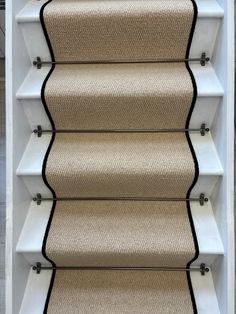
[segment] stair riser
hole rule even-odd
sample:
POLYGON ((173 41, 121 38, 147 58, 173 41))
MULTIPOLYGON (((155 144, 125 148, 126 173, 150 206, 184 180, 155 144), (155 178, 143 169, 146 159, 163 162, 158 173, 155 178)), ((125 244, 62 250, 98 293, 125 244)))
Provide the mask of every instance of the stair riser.
MULTIPOLYGON (((25 223, 20 236, 16 249, 17 252, 24 254, 25 258, 32 264, 38 261, 45 263, 45 259, 41 256, 42 245, 45 232, 52 206, 52 202, 43 202, 40 206, 35 204, 34 202, 31 202, 25 223), (30 243, 28 240, 30 237, 30 243)), ((199 266, 199 263, 204 262, 208 263, 209 266, 214 262, 217 256, 224 254, 224 250, 214 216, 211 204, 211 202, 206 203, 204 206, 200 206, 199 203, 191 202, 191 211, 198 241, 200 256, 198 260, 193 264, 199 266)))
MULTIPOLYGON (((19 249, 18 253, 22 253, 25 259, 32 265, 38 262, 40 262, 43 264, 48 264, 48 261, 42 256, 42 252, 41 251, 35 252, 21 252, 19 249)), ((220 254, 202 254, 200 253, 198 258, 196 262, 191 265, 194 266, 198 267, 201 263, 205 263, 208 265, 212 265, 213 263, 219 255, 220 254)))
POLYGON ((198 57, 203 51, 206 52, 209 57, 212 57, 217 39, 222 19, 220 18, 209 18, 205 17, 207 18, 199 18, 196 25, 192 41, 190 52, 190 57, 198 57))
MULTIPOLYGON (((51 275, 51 271, 47 270, 42 271, 40 275, 35 272, 36 271, 30 270, 29 278, 26 289, 26 293, 21 306, 20 314, 39 314, 43 313, 44 306, 50 282, 51 275), (37 306, 34 305, 37 304, 37 306)), ((191 272, 191 279, 198 308, 198 314, 220 314, 218 306, 216 296, 212 293, 209 297, 209 292, 214 291, 214 287, 211 272, 210 272, 204 276, 197 272, 191 272)))
MULTIPOLYGON (((41 175, 35 175, 31 174, 33 175, 21 175, 21 177, 29 192, 32 197, 39 193, 46 197, 46 196, 50 197, 51 195, 50 191, 47 188, 41 177, 41 175)), ((207 196, 210 196, 216 185, 220 177, 221 176, 215 175, 208 175, 200 175, 197 183, 192 192, 192 196, 197 198, 200 194, 204 192, 207 196)))
MULTIPOLYGON (((205 17, 203 18, 199 17, 197 21, 195 32, 193 38, 190 54, 190 57, 199 57, 204 50, 210 58, 212 56, 216 41, 220 25, 222 18, 209 18, 205 17)), ((36 57, 39 56, 44 60, 50 60, 50 55, 49 51, 43 32, 40 22, 21 22, 20 24, 25 42, 31 61, 35 60, 36 57)))
MULTIPOLYGON (((217 112, 218 107, 222 97, 198 97, 191 120, 190 124, 190 128, 199 128, 202 122, 206 123, 207 127, 211 127, 214 120, 215 113, 217 112)), ((21 99, 20 102, 24 109, 26 115, 30 124, 32 131, 37 125, 41 125, 44 129, 51 129, 50 123, 46 114, 41 100, 37 99, 21 99)))

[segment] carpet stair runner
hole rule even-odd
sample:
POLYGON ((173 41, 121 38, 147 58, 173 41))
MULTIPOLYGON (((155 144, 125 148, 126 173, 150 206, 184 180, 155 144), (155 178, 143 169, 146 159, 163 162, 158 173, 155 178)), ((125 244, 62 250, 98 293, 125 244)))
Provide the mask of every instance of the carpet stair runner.
MULTIPOLYGON (((196 4, 191 0, 98 1, 51 0, 41 8, 41 21, 51 53, 52 60, 58 62, 81 62, 85 64, 54 64, 42 87, 42 99, 53 129, 62 133, 54 132, 43 164, 43 178, 55 198, 87 198, 83 200, 54 201, 44 240, 42 251, 45 257, 55 266, 120 267, 159 267, 188 268, 198 255, 198 246, 193 225, 189 201, 154 201, 146 198, 188 198, 198 176, 198 166, 188 132, 142 132, 154 129, 184 129, 188 128, 196 97, 196 84, 187 62, 177 63, 149 63, 161 59, 183 59, 188 57, 197 14, 196 4), (108 198, 123 198, 130 200, 112 200, 108 198)), ((54 270, 44 313, 197 313, 189 272, 184 271, 116 270, 54 270)))

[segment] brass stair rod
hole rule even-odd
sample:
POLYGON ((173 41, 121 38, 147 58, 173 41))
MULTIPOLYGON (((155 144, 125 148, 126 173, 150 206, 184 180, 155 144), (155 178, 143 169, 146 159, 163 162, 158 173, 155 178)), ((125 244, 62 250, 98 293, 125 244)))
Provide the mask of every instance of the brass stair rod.
POLYGON ((118 200, 125 201, 198 201, 202 207, 206 201, 207 203, 209 198, 205 197, 204 193, 201 193, 199 197, 187 198, 171 198, 151 197, 70 197, 55 197, 57 198, 51 197, 42 197, 40 193, 37 193, 36 197, 33 197, 33 199, 31 199, 37 203, 37 205, 41 205, 42 200, 43 201, 120 201, 118 200))
POLYGON ((207 126, 203 123, 200 128, 184 129, 186 128, 180 129, 175 129, 177 128, 169 129, 76 129, 68 129, 70 130, 62 129, 51 130, 49 129, 43 129, 39 124, 36 129, 33 130, 33 133, 38 135, 38 137, 41 137, 43 133, 154 133, 161 132, 159 133, 176 132, 199 132, 203 137, 208 131, 209 133, 210 129, 205 127, 207 126))
POLYGON ((108 271, 115 270, 132 271, 130 270, 143 271, 185 271, 183 272, 189 271, 187 272, 196 271, 201 272, 202 275, 205 275, 206 272, 209 272, 209 269, 204 262, 199 266, 201 267, 186 268, 176 267, 178 268, 172 267, 113 267, 107 266, 109 267, 89 266, 44 266, 43 267, 41 263, 36 263, 36 265, 32 265, 32 269, 36 271, 37 274, 40 274, 41 270, 93 270, 103 270, 108 271))
POLYGON ((39 56, 33 61, 33 65, 37 67, 39 69, 41 69, 42 65, 69 64, 116 64, 137 63, 160 63, 191 62, 200 62, 201 66, 205 66, 206 62, 210 61, 210 57, 206 57, 206 53, 204 52, 203 51, 200 58, 185 58, 165 59, 155 59, 125 60, 93 60, 87 61, 83 60, 77 61, 59 61, 61 60, 55 61, 43 61, 39 56))

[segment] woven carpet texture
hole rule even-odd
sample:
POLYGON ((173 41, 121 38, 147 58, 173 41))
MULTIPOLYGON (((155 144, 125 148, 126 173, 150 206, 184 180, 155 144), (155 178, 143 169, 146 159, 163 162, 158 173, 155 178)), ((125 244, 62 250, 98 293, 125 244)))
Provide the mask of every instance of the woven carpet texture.
MULTIPOLYGON (((40 15, 42 24, 51 53, 52 60, 59 61, 81 62, 84 64, 54 64, 42 87, 42 100, 54 130, 63 133, 54 133, 44 161, 43 174, 45 182, 56 198, 110 198, 114 197, 171 198, 188 198, 198 175, 198 167, 188 134, 184 132, 136 132, 143 129, 184 129, 188 127, 196 95, 196 87, 190 70, 186 62, 160 63, 147 63, 147 60, 187 58, 196 16, 196 9, 192 0, 96 0, 92 1, 62 0, 50 0, 42 7, 40 15), (129 130, 133 132, 113 132, 121 129, 129 130)), ((112 200, 91 200, 54 201, 42 249, 44 256, 55 266, 133 267, 156 267, 187 268, 198 255, 198 249, 188 201, 112 200)), ((45 307, 45 313, 187 313, 197 313, 189 272, 181 271, 87 270, 54 270, 45 307)))
POLYGON ((188 314, 193 313, 191 301, 187 281, 183 280, 183 276, 180 272, 166 273, 167 272, 134 271, 58 271, 55 280, 50 303, 48 310, 48 314, 62 314, 67 313, 71 314, 80 313, 88 313, 119 314, 123 313, 132 314, 142 313, 149 314, 154 314, 158 313, 163 314, 177 314, 175 313, 188 314))
POLYGON ((193 20, 193 3, 189 0, 115 0, 111 1, 101 0, 90 1, 64 0, 52 0, 46 7, 44 11, 44 20, 56 60, 74 61, 83 60, 91 61, 96 60, 125 60, 148 59, 183 58, 186 53, 186 49, 193 20))
POLYGON ((71 65, 57 65, 50 78, 46 86, 45 94, 46 102, 50 112, 53 117, 54 124, 57 129, 135 129, 174 128, 184 128, 192 99, 193 95, 192 81, 186 68, 185 64, 178 63, 170 64, 145 64, 141 64, 71 65))
POLYGON ((74 197, 78 196, 85 197, 120 197, 124 196, 129 197, 139 197, 143 196, 152 197, 185 197, 188 190, 194 178, 195 172, 194 164, 189 146, 184 133, 126 133, 122 134, 114 133, 106 133, 102 134, 57 134, 55 139, 47 161, 46 172, 47 179, 58 197, 74 197))
POLYGON ((84 201, 78 202, 58 202, 55 212, 47 243, 47 255, 51 259, 59 266, 67 265, 70 266, 138 266, 181 267, 186 266, 186 261, 193 259, 195 254, 195 249, 191 234, 190 225, 185 221, 189 221, 185 203, 164 202, 114 201, 84 201))

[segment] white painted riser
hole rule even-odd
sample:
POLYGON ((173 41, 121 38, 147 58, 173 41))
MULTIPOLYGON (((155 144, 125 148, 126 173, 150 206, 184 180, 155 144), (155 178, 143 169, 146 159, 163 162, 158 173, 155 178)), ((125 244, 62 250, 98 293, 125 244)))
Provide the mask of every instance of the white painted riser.
MULTIPOLYGON (((198 7, 198 17, 190 52, 190 57, 200 57, 202 52, 206 52, 209 57, 212 56, 218 32, 223 15, 223 11, 216 1, 209 0, 203 1, 197 1, 198 7)), ((32 0, 18 15, 16 18, 22 30, 25 42, 31 62, 39 55, 44 60, 51 60, 48 48, 39 19, 39 9, 42 5, 42 1, 32 0)))
MULTIPOLYGON (((44 197, 51 197, 51 193, 45 185, 45 184, 42 179, 41 174, 37 175, 31 175, 33 174, 27 175, 21 174, 20 169, 18 171, 18 177, 19 175, 21 180, 22 179, 28 190, 31 196, 32 197, 33 197, 38 193, 39 193, 44 197)), ((191 196, 192 197, 199 197, 200 193, 204 192, 206 196, 210 198, 212 194, 212 193, 220 179, 221 175, 209 175, 201 176, 201 174, 196 185, 192 191, 191 196)))
MULTIPOLYGON (((219 108, 219 104, 221 101, 221 97, 199 97, 197 100, 192 117, 190 123, 190 128, 199 128, 202 122, 206 123, 207 127, 211 128, 213 124, 215 116, 219 108)), ((43 106, 41 99, 20 99, 19 102, 23 107, 29 123, 31 130, 36 129, 37 125, 41 125, 43 129, 51 129, 51 125, 43 106)))

